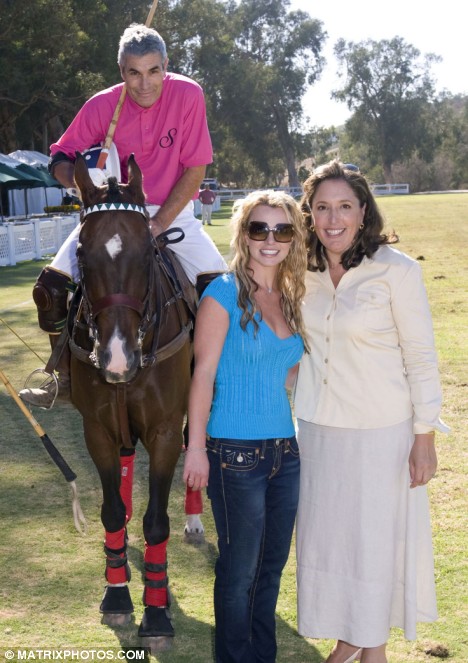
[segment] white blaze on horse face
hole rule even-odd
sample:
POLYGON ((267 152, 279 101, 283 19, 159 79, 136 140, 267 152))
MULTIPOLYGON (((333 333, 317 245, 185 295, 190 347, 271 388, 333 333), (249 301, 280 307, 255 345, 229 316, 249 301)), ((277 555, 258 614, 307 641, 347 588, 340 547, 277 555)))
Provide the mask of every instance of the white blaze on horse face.
POLYGON ((117 326, 108 344, 108 349, 110 356, 109 361, 105 369, 109 372, 122 377, 128 369, 128 361, 124 349, 124 338, 117 326))
POLYGON ((107 241, 105 245, 109 255, 113 259, 115 259, 117 255, 121 252, 122 248, 122 241, 119 235, 115 234, 112 238, 107 241))

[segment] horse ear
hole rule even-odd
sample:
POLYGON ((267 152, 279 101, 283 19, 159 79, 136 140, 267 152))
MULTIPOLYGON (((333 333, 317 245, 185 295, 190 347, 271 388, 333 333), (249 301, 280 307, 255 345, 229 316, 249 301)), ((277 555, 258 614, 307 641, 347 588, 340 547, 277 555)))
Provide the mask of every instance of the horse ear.
POLYGON ((145 195, 143 191, 142 173, 135 159, 134 154, 131 154, 128 160, 128 188, 135 202, 143 205, 145 202, 145 195))
POLYGON ((75 152, 75 158, 74 179, 81 193, 82 200, 85 206, 90 206, 96 191, 96 188, 89 174, 87 165, 84 156, 79 152, 75 152))

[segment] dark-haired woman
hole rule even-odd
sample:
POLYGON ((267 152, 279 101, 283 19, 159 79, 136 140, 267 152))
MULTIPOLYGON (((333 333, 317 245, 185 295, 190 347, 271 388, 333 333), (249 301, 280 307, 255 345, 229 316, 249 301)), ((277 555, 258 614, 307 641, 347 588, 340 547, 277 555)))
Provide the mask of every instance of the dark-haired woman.
POLYGON ((416 638, 416 622, 437 619, 431 536, 426 484, 434 476, 437 464, 433 431, 448 431, 439 418, 441 395, 430 310, 418 262, 389 246, 391 240, 383 234, 383 220, 364 176, 334 161, 316 170, 305 183, 302 206, 309 228, 309 270, 306 277, 307 291, 303 314, 313 350, 301 360, 295 396, 301 463, 301 481, 297 534, 299 632, 308 637, 338 640, 326 662, 345 663, 359 658, 362 663, 383 663, 390 626, 402 627, 408 640, 416 638))

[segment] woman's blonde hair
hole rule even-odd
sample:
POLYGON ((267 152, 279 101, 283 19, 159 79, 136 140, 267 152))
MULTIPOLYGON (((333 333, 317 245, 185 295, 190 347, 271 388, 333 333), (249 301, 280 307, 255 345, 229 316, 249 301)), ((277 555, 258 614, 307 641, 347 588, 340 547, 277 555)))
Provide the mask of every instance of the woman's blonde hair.
POLYGON ((294 229, 294 234, 287 257, 281 262, 278 269, 277 284, 281 294, 280 304, 287 324, 292 333, 298 333, 302 338, 307 351, 310 351, 301 311, 301 307, 305 293, 305 275, 307 267, 307 257, 306 242, 307 232, 299 204, 288 194, 282 191, 267 190, 252 192, 245 198, 235 202, 231 221, 232 233, 231 247, 233 255, 229 269, 235 274, 238 287, 238 304, 242 312, 241 327, 245 330, 250 321, 257 332, 258 324, 254 317, 258 311, 254 295, 259 285, 254 281, 252 270, 249 266, 250 254, 246 239, 249 221, 252 212, 259 204, 282 209, 294 229))

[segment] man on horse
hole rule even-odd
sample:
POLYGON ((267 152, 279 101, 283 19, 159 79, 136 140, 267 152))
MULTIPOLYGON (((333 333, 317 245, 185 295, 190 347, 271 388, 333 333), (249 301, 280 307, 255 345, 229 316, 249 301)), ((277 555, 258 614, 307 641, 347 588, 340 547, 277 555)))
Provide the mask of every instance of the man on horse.
MULTIPOLYGON (((99 92, 86 102, 59 140, 51 146, 50 172, 66 188, 77 193, 73 175, 75 155, 103 142, 125 84, 126 92, 114 137, 114 143, 118 156, 114 172, 105 172, 96 168, 90 168, 90 175, 97 186, 104 183, 108 174, 119 177, 118 169, 122 174, 121 181, 126 181, 128 156, 134 154, 143 174, 151 231, 155 237, 174 226, 183 229, 184 240, 172 245, 189 279, 200 290, 214 276, 226 269, 226 264, 213 242, 194 215, 193 203, 205 174, 206 165, 212 162, 212 146, 207 124, 203 90, 192 79, 167 71, 168 61, 165 43, 158 32, 143 25, 133 24, 124 31, 119 43, 118 62, 123 83, 99 92)), ((79 280, 75 251, 79 232, 78 226, 66 240, 50 265, 42 271, 34 287, 33 297, 38 309, 39 326, 49 334, 54 349, 66 319, 68 294, 79 280)), ((24 389, 19 393, 25 402, 42 407, 51 407, 56 393, 55 379, 40 389, 24 389)), ((58 372, 58 400, 70 401, 70 386, 68 354, 65 350, 55 367, 58 372)))

